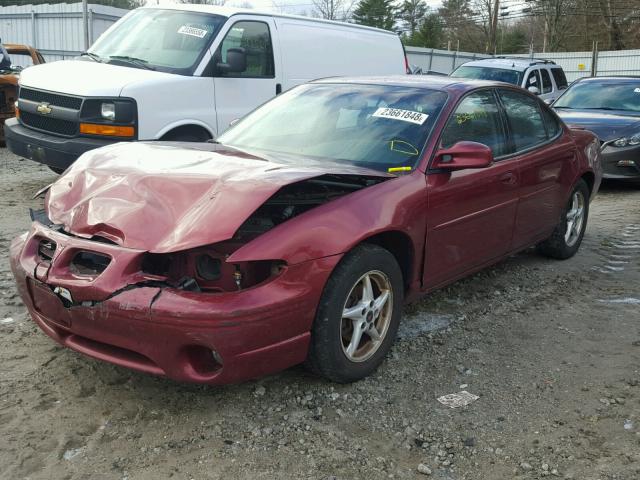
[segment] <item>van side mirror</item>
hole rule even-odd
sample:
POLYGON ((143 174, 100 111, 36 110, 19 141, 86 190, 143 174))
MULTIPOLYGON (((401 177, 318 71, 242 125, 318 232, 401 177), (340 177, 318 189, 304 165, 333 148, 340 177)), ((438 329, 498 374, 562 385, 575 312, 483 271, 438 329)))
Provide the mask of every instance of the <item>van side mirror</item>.
POLYGON ((240 73, 245 71, 247 65, 246 52, 244 48, 228 48, 226 57, 226 63, 220 62, 217 63, 216 66, 219 72, 224 73, 240 73))
POLYGON ((531 93, 536 95, 540 95, 540 90, 535 86, 530 86, 526 89, 531 93))
POLYGON ((432 168, 447 170, 476 169, 489 167, 493 161, 493 156, 491 148, 486 145, 477 142, 467 141, 461 141, 456 143, 451 147, 447 149, 440 149, 436 154, 432 168))

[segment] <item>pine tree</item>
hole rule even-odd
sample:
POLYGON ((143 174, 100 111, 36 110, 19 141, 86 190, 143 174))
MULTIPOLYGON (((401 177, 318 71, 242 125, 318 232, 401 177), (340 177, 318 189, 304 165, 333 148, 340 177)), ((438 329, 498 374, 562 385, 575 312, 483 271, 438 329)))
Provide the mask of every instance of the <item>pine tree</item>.
POLYGON ((406 25, 410 37, 415 35, 421 22, 427 13, 427 7, 423 0, 404 0, 399 11, 400 17, 406 25))
POLYGON ((361 0, 353 14, 353 19, 356 23, 384 29, 388 30, 392 30, 394 26, 396 18, 396 8, 392 0, 361 0))

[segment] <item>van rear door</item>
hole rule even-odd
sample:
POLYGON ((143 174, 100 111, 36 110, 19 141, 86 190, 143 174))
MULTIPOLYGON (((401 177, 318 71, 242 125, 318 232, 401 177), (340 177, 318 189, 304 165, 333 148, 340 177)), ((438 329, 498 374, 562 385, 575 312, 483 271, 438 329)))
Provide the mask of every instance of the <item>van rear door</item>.
POLYGON ((277 32, 273 19, 265 16, 255 17, 248 15, 240 15, 231 17, 219 35, 220 40, 215 47, 214 56, 214 63, 227 63, 227 53, 229 49, 243 49, 246 55, 246 69, 242 72, 226 72, 220 68, 214 67, 214 80, 218 135, 226 130, 232 121, 239 118, 276 95, 281 89, 280 57, 278 45, 277 32))

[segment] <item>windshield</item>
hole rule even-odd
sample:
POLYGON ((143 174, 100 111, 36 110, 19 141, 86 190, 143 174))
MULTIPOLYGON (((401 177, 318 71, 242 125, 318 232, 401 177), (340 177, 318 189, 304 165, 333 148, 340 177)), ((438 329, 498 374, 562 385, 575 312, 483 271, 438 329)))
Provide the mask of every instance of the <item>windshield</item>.
POLYGON ((384 171, 407 171, 414 168, 435 121, 447 98, 447 93, 428 89, 373 85, 335 84, 308 84, 294 89, 274 99, 253 112, 221 136, 218 141, 223 144, 268 156, 270 153, 294 155, 296 163, 302 164, 307 159, 343 162, 384 171))
POLYGON ((618 82, 612 81, 595 81, 579 82, 571 86, 554 104, 554 108, 589 109, 600 109, 626 111, 640 113, 640 79, 633 81, 618 82))
POLYGON ((94 60, 140 68, 147 68, 172 73, 191 75, 217 30, 226 19, 220 16, 193 12, 142 8, 134 11, 115 25, 113 29, 104 34, 88 51, 94 60))
POLYGON ((462 65, 451 74, 452 77, 498 81, 516 85, 520 85, 521 81, 521 72, 513 70, 488 67, 470 66, 466 66, 462 65))

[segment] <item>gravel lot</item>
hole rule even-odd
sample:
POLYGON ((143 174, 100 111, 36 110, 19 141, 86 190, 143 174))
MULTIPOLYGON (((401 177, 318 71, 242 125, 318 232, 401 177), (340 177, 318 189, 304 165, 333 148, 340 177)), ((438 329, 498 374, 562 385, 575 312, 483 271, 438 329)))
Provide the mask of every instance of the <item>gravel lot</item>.
POLYGON ((410 478, 465 479, 534 479, 545 477, 584 480, 640 479, 640 188, 608 184, 593 203, 586 239, 576 258, 562 262, 544 259, 531 250, 513 257, 488 270, 450 286, 407 308, 400 339, 389 358, 373 377, 353 385, 335 385, 311 376, 300 367, 254 382, 222 388, 180 384, 101 363, 57 346, 34 326, 16 294, 7 259, 9 240, 29 226, 27 207, 39 207, 42 200, 30 200, 34 192, 56 178, 50 171, 0 150, 0 478, 5 479, 348 479, 410 478), (464 408, 451 409, 440 404, 435 398, 464 389, 480 398, 464 408))

